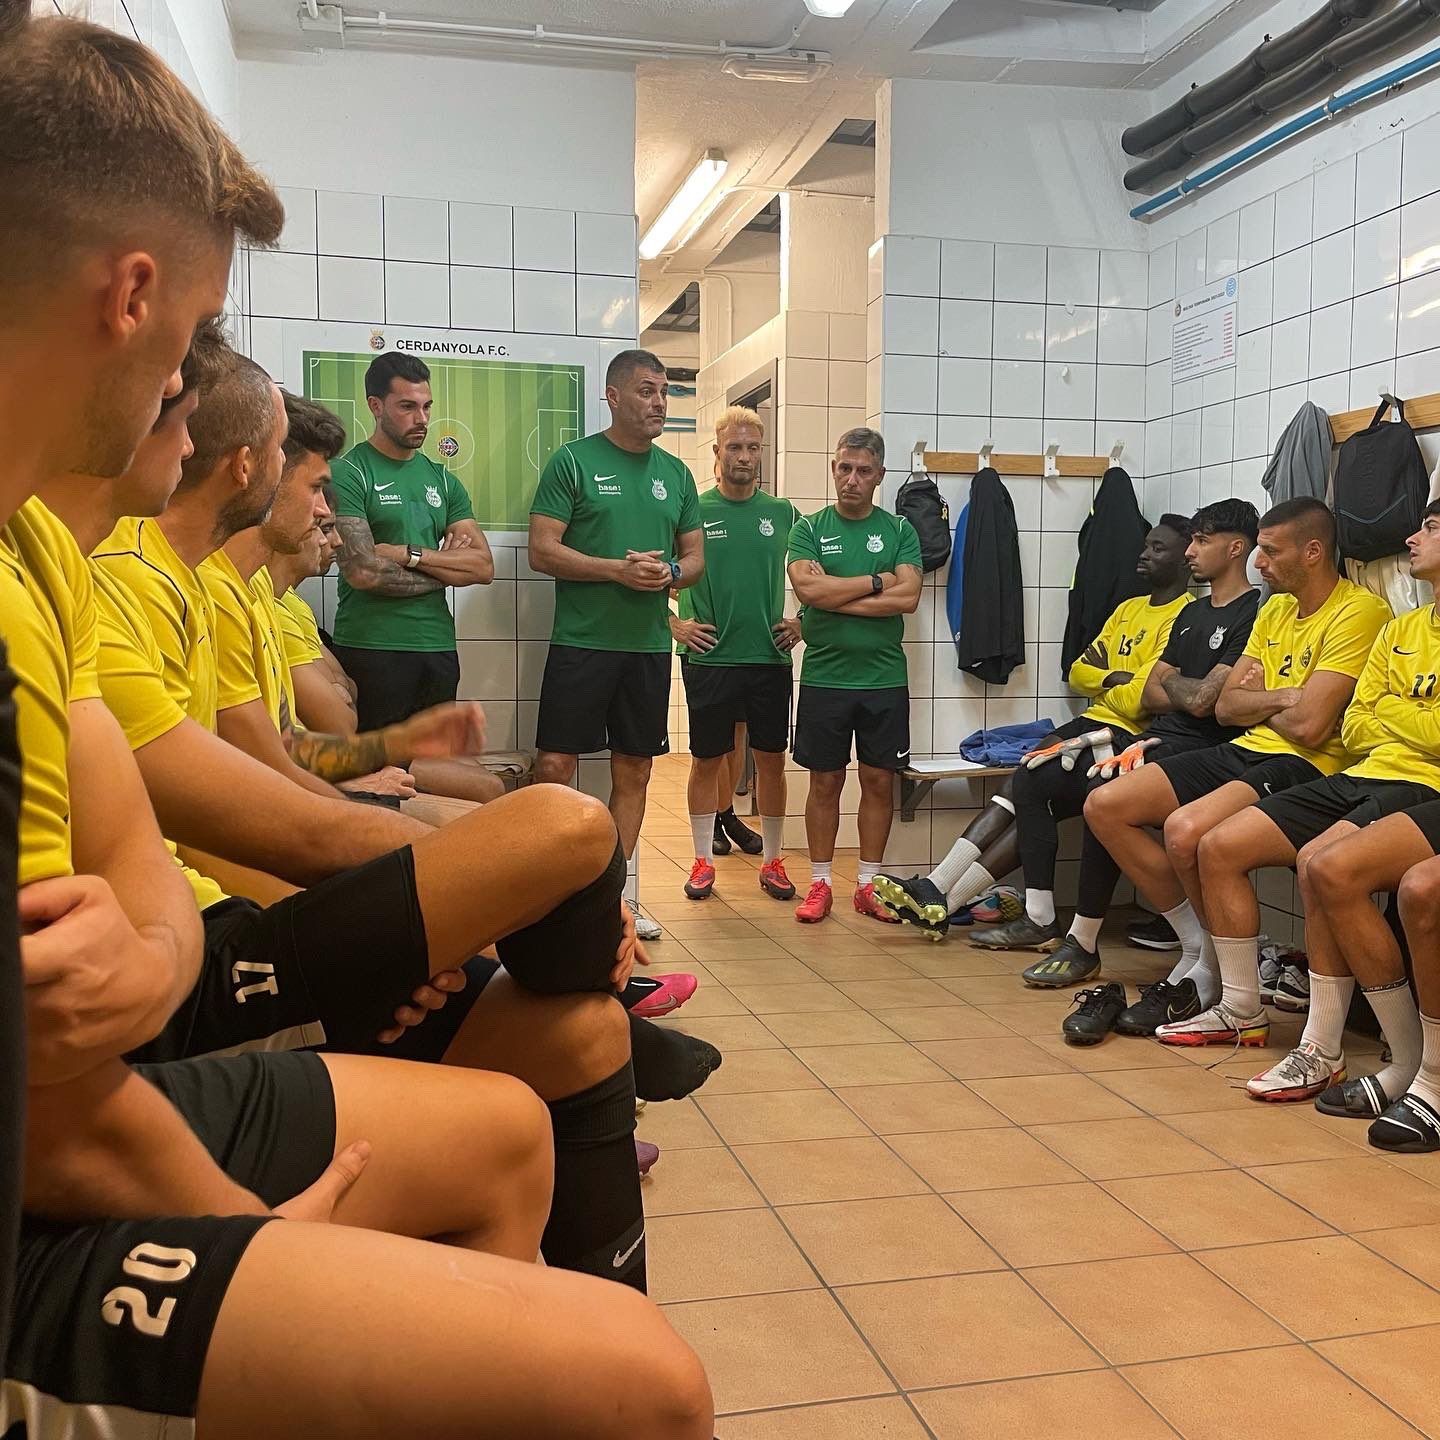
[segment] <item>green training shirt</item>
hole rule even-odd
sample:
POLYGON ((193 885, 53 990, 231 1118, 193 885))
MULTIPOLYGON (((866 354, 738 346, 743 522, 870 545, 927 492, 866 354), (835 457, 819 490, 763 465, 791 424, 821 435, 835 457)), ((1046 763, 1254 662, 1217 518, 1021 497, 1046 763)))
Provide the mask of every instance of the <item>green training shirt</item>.
POLYGON ((791 655, 776 648, 771 628, 784 617, 786 555, 790 532, 799 515, 792 502, 757 489, 749 499, 739 502, 726 498, 718 485, 699 495, 699 511, 705 534, 705 571, 699 583, 680 592, 679 615, 716 626, 718 644, 706 652, 692 652, 677 643, 676 650, 694 664, 729 666, 762 664, 791 665, 791 655))
MULTIPOLYGON (((802 611, 802 631, 806 646, 801 672, 801 683, 825 688, 872 689, 907 686, 908 674, 902 643, 904 624, 903 615, 879 616, 844 615, 810 606, 802 611)), ((845 519, 832 505, 809 517, 800 518, 790 532, 788 562, 816 560, 828 575, 847 578, 897 571, 902 564, 923 568, 918 534, 907 520, 876 506, 865 519, 845 519)))
MULTIPOLYGON (((365 440, 332 464, 332 478, 337 498, 337 516, 366 519, 376 543, 437 549, 449 525, 474 517, 469 497, 460 482, 444 468, 417 451, 404 461, 390 459, 365 440)), ((337 644, 359 648, 420 652, 441 652, 456 650, 454 622, 444 588, 413 596, 392 596, 353 589, 341 575, 333 637, 337 644)))
MULTIPOLYGON (((623 559, 627 551, 659 551, 665 561, 674 562, 677 535, 701 528, 695 481, 682 461, 653 444, 643 455, 619 448, 600 433, 566 444, 554 453, 541 476, 530 512, 565 522, 564 544, 591 557, 623 559)), ((552 643, 599 650, 623 652, 667 652, 670 648, 668 590, 636 591, 616 582, 592 582, 557 579, 552 643)))

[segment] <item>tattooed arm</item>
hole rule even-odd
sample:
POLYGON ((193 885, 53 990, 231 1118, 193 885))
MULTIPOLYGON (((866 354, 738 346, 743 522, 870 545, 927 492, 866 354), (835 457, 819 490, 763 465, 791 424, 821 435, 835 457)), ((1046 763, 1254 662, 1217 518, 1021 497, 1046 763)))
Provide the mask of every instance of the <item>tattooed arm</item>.
POLYGON ((447 582, 377 555, 373 534, 367 521, 362 517, 342 516, 337 518, 337 528, 344 544, 338 559, 342 575, 352 588, 394 597, 403 597, 423 594, 446 588, 447 582))
POLYGON ((304 770, 333 784, 377 772, 389 764, 403 767, 416 758, 441 758, 484 753, 485 725, 482 706, 474 702, 440 704, 381 730, 352 735, 322 734, 304 730, 289 734, 290 759, 304 770))

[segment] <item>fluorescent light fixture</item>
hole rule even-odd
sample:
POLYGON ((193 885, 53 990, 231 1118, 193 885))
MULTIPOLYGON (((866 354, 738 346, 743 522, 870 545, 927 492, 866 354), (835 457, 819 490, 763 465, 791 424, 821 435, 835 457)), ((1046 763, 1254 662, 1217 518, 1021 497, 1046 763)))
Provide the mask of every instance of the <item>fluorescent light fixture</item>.
POLYGON ((852 6, 855 0, 804 0, 806 9, 815 16, 826 18, 838 18, 844 16, 852 6))
POLYGON ((708 150, 660 213, 640 242, 639 251, 641 258, 648 260, 656 258, 670 244, 685 223, 713 191, 728 168, 728 162, 718 150, 708 150))

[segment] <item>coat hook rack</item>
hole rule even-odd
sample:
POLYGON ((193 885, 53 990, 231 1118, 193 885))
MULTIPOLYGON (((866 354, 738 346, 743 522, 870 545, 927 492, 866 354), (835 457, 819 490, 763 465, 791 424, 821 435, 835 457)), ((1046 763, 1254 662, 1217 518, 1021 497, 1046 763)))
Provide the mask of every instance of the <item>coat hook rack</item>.
POLYGON ((1060 446, 1057 442, 1046 447, 1043 459, 1043 478, 1058 478, 1061 472, 1058 467, 1057 462, 1060 446))
MULTIPOLYGON (((1440 391, 1403 398, 1406 420, 1416 431, 1440 427, 1440 391)), ((1330 415, 1332 443, 1338 445, 1351 436, 1367 428, 1373 419, 1375 411, 1373 405, 1330 415)), ((1399 400, 1392 392, 1382 387, 1377 392, 1379 399, 1389 401, 1398 418, 1399 400)))

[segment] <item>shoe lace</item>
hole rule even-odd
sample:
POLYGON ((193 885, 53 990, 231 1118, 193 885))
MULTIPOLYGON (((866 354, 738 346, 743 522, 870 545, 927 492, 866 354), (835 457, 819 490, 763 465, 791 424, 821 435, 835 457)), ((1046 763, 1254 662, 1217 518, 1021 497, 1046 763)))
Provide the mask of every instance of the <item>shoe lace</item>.
POLYGON ((813 901, 822 900, 831 887, 823 880, 814 880, 808 889, 805 904, 809 904, 813 901))
POLYGON ((788 880, 783 863, 783 859, 777 858, 763 863, 762 869, 772 875, 788 880))
POLYGON ((1279 1079, 1287 1083, 1307 1084, 1320 1077, 1323 1070, 1328 1069, 1328 1064, 1316 1048, 1306 1042, 1297 1047, 1275 1066, 1272 1072, 1279 1079))
POLYGON ((712 868, 709 862, 698 856, 694 861, 690 874, 690 879, 692 883, 704 877, 705 873, 712 868))
POLYGON ((1077 1016, 1087 1018, 1095 1014, 1107 998, 1107 987, 1100 986, 1080 990, 1073 995, 1071 1004, 1078 1007, 1077 1016))

